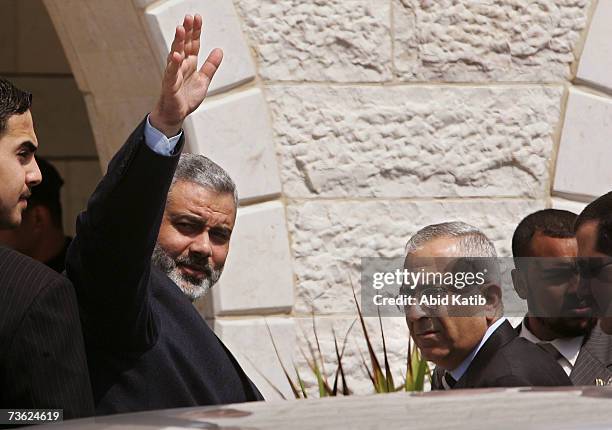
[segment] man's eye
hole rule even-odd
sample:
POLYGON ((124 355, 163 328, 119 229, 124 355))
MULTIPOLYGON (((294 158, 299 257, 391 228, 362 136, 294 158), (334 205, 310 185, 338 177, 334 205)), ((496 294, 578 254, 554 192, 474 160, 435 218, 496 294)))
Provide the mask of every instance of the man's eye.
POLYGON ((211 230, 210 235, 214 238, 221 241, 225 241, 229 239, 229 235, 227 232, 223 231, 212 231, 211 230))
POLYGON ((178 229, 185 231, 192 231, 196 228, 195 227, 194 225, 189 223, 184 223, 183 222, 175 224, 178 229))

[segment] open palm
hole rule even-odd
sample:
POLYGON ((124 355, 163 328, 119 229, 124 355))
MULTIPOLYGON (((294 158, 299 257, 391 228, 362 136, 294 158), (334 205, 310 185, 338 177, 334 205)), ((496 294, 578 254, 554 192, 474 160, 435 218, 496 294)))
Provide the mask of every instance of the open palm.
POLYGON ((150 117, 151 124, 169 137, 177 134, 181 130, 183 120, 202 103, 206 96, 210 83, 222 60, 223 54, 222 50, 217 48, 212 51, 200 69, 197 68, 198 56, 200 48, 200 38, 202 30, 202 17, 196 14, 195 17, 186 15, 182 25, 177 26, 171 49, 169 53, 162 83, 162 91, 158 102, 150 117))

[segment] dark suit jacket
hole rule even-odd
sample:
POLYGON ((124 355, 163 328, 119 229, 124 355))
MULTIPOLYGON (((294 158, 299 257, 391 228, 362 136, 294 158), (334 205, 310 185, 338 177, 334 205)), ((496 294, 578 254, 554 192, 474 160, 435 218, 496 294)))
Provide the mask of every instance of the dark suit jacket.
POLYGON ((77 303, 71 283, 66 279, 41 263, 12 250, 0 247, 0 408, 51 408, 64 409, 64 418, 72 418, 93 415, 93 405, 77 303))
POLYGON ((242 402, 262 399, 260 394, 235 360, 175 283, 159 270, 151 267, 151 257, 160 227, 166 199, 184 140, 179 142, 175 156, 157 155, 144 143, 144 121, 134 132, 110 163, 106 174, 90 199, 86 211, 78 217, 77 233, 69 249, 67 259, 67 273, 75 286, 80 306, 96 410, 98 414, 139 411, 155 409, 242 402))
MULTIPOLYGON (((582 346, 571 373, 570 374, 570 379, 574 385, 578 386, 589 385, 595 385, 595 380, 600 379, 606 383, 612 380, 612 335, 604 334, 598 324, 590 333, 585 336, 582 346)), ((520 334, 521 324, 516 329, 518 334, 520 334)))
MULTIPOLYGON (((515 331, 508 321, 504 321, 493 333, 480 349, 464 374, 457 382, 454 388, 515 387, 520 386, 558 386, 573 385, 563 370, 558 364, 547 352, 523 338, 518 337, 515 331)), ((437 368, 432 383, 432 389, 441 389, 440 379, 441 373, 437 368)))

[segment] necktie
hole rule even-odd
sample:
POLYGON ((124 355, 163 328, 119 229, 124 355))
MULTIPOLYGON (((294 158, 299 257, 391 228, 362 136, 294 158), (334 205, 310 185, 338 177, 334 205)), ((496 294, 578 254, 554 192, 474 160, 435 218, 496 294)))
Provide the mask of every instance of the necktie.
POLYGON ((449 372, 445 372, 444 376, 442 379, 442 385, 445 390, 447 390, 452 389, 455 385, 457 381, 455 380, 449 372))
POLYGON ((549 342, 541 342, 537 343, 537 347, 538 346, 548 353, 557 361, 563 358, 563 356, 553 344, 549 342))

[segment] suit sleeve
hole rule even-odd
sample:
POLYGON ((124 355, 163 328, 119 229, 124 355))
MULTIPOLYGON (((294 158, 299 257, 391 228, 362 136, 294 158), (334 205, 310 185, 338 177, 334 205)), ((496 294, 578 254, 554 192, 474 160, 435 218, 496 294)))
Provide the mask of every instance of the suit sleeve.
POLYGON ((78 307, 72 286, 66 278, 58 278, 40 292, 28 309, 14 335, 7 358, 7 368, 11 369, 7 383, 15 394, 15 407, 24 408, 51 408, 64 409, 64 419, 90 416, 94 414, 93 402, 79 318, 78 307))
POLYGON ((156 326, 150 307, 149 279, 150 275, 150 260, 160 227, 167 195, 184 141, 182 136, 172 156, 160 155, 149 148, 144 141, 144 120, 111 161, 107 172, 89 200, 86 211, 80 214, 77 220, 77 233, 68 251, 66 270, 75 287, 88 343, 92 340, 97 347, 139 350, 148 348, 156 340, 156 326))

